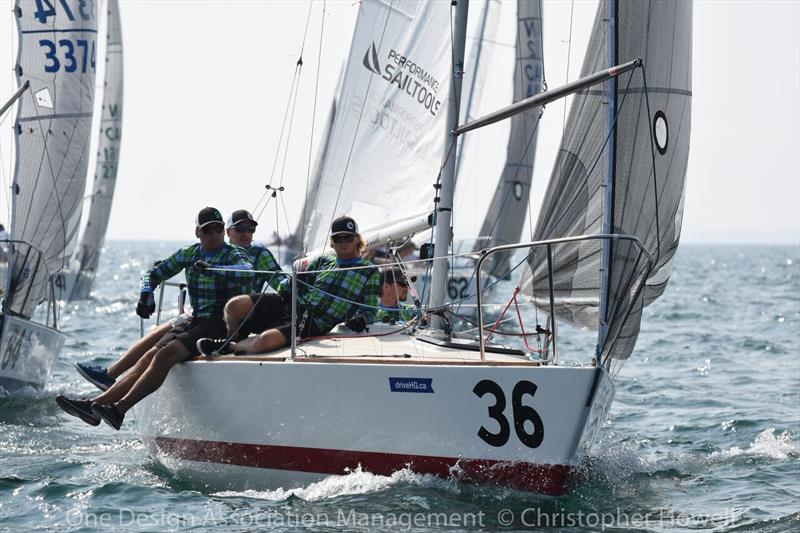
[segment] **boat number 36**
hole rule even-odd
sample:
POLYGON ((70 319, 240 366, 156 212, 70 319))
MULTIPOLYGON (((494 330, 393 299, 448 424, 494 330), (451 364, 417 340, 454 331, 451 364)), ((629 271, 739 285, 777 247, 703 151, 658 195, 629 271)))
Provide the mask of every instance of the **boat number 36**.
MULTIPOLYGON (((534 383, 524 380, 517 383, 513 388, 511 400, 514 429, 518 439, 527 447, 536 448, 540 446, 543 440, 544 434, 543 422, 537 411, 529 405, 523 405, 523 397, 528 394, 532 399, 536 392, 537 387, 534 383)), ((475 385, 473 392, 481 398, 488 394, 494 397, 494 404, 488 407, 488 416, 496 422, 500 430, 493 434, 482 425, 477 433, 480 438, 491 446, 500 447, 507 443, 510 437, 510 423, 504 412, 507 404, 504 391, 496 382, 489 380, 482 380, 475 385)))

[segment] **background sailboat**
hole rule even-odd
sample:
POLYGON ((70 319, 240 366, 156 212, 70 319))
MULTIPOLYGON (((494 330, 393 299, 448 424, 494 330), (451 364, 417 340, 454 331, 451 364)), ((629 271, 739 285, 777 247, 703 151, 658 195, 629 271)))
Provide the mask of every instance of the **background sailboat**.
POLYGON ((25 88, 18 94, 16 120, 14 124, 16 151, 14 178, 12 188, 11 249, 2 308, 2 330, 0 334, 0 381, 4 386, 25 384, 42 387, 65 340, 57 329, 58 323, 54 278, 66 265, 77 235, 88 162, 95 80, 96 34, 96 3, 89 1, 79 4, 17 1, 14 10, 18 31, 18 51, 15 72, 18 85, 25 88))
POLYGON ((116 182, 121 141, 123 109, 123 53, 119 6, 117 0, 107 0, 107 15, 105 68, 102 103, 97 150, 97 158, 92 191, 88 198, 89 204, 88 215, 69 268, 56 278, 56 285, 59 290, 59 298, 69 301, 88 299, 99 262, 100 255, 104 242, 110 216, 116 182))

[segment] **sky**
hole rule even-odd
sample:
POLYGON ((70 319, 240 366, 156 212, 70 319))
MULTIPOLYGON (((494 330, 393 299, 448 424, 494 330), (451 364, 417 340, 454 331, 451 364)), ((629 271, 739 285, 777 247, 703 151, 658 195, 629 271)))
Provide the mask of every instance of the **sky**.
MULTIPOLYGON (((121 0, 125 69, 125 92, 123 134, 117 188, 108 233, 108 239, 193 240, 193 220, 200 207, 211 204, 226 213, 239 208, 256 209, 268 183, 286 189, 261 212, 259 236, 265 239, 274 228, 286 235, 299 219, 309 162, 314 156, 350 41, 358 5, 351 0, 327 1, 322 29, 323 2, 309 2, 192 0, 121 0), (277 150, 300 50, 303 57, 287 157, 277 150)), ((692 132, 682 242, 707 243, 800 243, 800 1, 713 1, 699 0, 694 3, 692 132)), ((545 71, 551 88, 577 77, 597 2, 588 1, 544 0, 545 71), (570 73, 565 72, 569 52, 570 73)), ((563 106, 551 103, 541 124, 534 177, 534 205, 544 190, 560 138, 563 106)), ((10 0, 0 0, 0 100, 4 101, 16 86, 9 75, 14 55, 10 0)), ((12 169, 9 119, 3 121, 0 137, 3 189, 0 198, 0 222, 8 223, 7 190, 12 169)))

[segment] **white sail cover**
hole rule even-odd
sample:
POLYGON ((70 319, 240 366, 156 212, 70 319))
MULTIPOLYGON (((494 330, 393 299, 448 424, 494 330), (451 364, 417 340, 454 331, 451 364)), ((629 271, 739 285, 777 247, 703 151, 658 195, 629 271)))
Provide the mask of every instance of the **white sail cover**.
MULTIPOLYGON (((95 272, 98 265, 100 252, 104 242, 110 216, 116 180, 120 150, 123 107, 123 52, 119 8, 117 0, 108 0, 104 89, 94 181, 87 221, 76 252, 81 272, 95 272)), ((81 283, 81 277, 78 276, 76 283, 81 283)))
POLYGON ((306 249, 315 249, 326 245, 330 224, 336 216, 347 214, 355 218, 361 228, 368 228, 432 209, 435 184, 444 151, 444 124, 450 88, 451 66, 450 33, 450 2, 436 2, 363 0, 360 6, 330 142, 317 197, 306 234, 306 249))
POLYGON ((80 218, 88 161, 95 81, 96 31, 97 9, 94 1, 66 0, 62 2, 36 2, 17 0, 15 7, 19 39, 16 71, 17 83, 30 82, 30 88, 19 100, 15 127, 16 157, 12 196, 11 239, 22 242, 14 243, 4 310, 28 318, 45 296, 49 276, 61 271, 70 254, 69 243, 74 242, 80 218))
MULTIPOLYGON (((615 127, 611 136, 607 136, 605 119, 606 97, 603 87, 594 87, 576 95, 536 228, 535 240, 602 233, 603 209, 611 210, 611 233, 636 236, 656 261, 651 269, 645 257, 629 241, 611 241, 606 317, 608 332, 598 345, 603 357, 627 358, 633 349, 638 333, 643 307, 660 295, 666 286, 680 234, 685 178, 688 158, 691 104, 692 3, 669 0, 619 0, 616 21, 616 64, 642 58, 644 66, 618 78, 615 127), (612 168, 613 198, 611 205, 605 206, 603 180, 606 169, 612 168), (616 142, 616 155, 609 166, 607 138, 616 142)), ((554 246, 554 282, 557 317, 579 327, 598 327, 602 261, 602 241, 585 241, 580 244, 554 246)), ((582 76, 608 67, 609 58, 606 42, 606 1, 600 4, 582 71, 582 76)), ((541 251, 530 260, 532 271, 523 276, 522 287, 545 311, 549 309, 546 253, 541 251)))
MULTIPOLYGON (((480 239, 476 244, 476 250, 485 247, 520 242, 529 203, 539 117, 539 109, 532 109, 512 116, 504 166, 479 233, 480 239)), ((541 93, 543 80, 543 52, 541 6, 541 0, 517 0, 516 5, 516 42, 513 52, 516 58, 513 76, 513 103, 541 93)), ((510 268, 508 255, 496 253, 486 271, 499 278, 508 277, 510 268)))

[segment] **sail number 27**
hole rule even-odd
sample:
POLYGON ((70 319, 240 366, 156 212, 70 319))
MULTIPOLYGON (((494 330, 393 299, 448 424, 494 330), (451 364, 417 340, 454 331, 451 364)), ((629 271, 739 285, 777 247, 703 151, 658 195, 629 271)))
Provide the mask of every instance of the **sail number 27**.
MULTIPOLYGON (((540 446, 543 440, 544 434, 543 422, 537 411, 532 407, 522 403, 523 396, 528 395, 533 397, 538 387, 530 381, 522 380, 515 385, 512 392, 512 409, 514 429, 517 436, 521 443, 530 448, 536 448, 540 446), (530 423, 532 428, 526 426, 526 422, 530 423)), ((488 444, 497 447, 504 446, 510 439, 510 426, 509 421, 504 412, 506 405, 506 397, 504 391, 496 382, 489 380, 482 380, 475 385, 472 392, 481 398, 488 393, 494 396, 495 404, 488 407, 488 414, 499 426, 499 431, 494 434, 481 425, 477 435, 488 444)))

